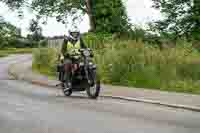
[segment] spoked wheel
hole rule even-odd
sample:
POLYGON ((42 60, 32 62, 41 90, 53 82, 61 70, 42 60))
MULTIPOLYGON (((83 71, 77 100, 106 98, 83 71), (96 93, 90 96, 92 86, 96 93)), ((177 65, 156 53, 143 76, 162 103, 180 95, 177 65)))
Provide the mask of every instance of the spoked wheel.
POLYGON ((100 86, 101 88, 100 84, 100 80, 97 80, 96 72, 94 71, 93 70, 90 74, 92 75, 90 75, 93 79, 94 83, 92 84, 93 85, 88 88, 87 87, 87 91, 86 89, 88 97, 92 99, 96 99, 99 95, 100 91, 100 86))

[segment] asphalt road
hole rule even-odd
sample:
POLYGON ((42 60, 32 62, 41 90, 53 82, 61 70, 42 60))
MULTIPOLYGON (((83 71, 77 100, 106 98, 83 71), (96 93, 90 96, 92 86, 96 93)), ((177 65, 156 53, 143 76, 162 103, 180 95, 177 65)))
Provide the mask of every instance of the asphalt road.
POLYGON ((31 55, 16 55, 18 56, 14 55, 11 55, 11 56, 3 58, 0 58, 0 80, 4 80, 9 79, 8 72, 8 67, 13 64, 20 62, 23 62, 31 59, 32 58, 31 55))
POLYGON ((26 57, 20 56, 22 57, 9 57, 0 61, 1 76, 0 85, 0 133, 76 133, 200 133, 200 113, 190 111, 159 106, 148 104, 133 102, 129 102, 117 100, 107 99, 90 100, 84 95, 79 95, 77 94, 69 98, 63 96, 62 92, 57 89, 41 87, 19 81, 7 80, 6 67, 18 58, 21 60, 26 60, 26 57))

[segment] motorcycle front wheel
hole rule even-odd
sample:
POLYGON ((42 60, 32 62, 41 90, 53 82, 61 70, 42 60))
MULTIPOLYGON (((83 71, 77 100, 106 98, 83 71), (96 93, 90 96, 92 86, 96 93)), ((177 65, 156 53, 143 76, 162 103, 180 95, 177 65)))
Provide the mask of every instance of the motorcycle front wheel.
POLYGON ((88 97, 92 99, 97 99, 98 95, 99 97, 101 85, 100 84, 100 80, 97 79, 96 71, 94 70, 90 72, 90 76, 93 81, 92 87, 91 85, 89 88, 86 89, 86 90, 88 97))
POLYGON ((72 94, 72 90, 71 89, 66 91, 63 89, 63 92, 65 96, 71 96, 72 94))
POLYGON ((71 89, 67 89, 64 85, 62 86, 63 94, 66 96, 71 96, 72 94, 72 90, 71 89))

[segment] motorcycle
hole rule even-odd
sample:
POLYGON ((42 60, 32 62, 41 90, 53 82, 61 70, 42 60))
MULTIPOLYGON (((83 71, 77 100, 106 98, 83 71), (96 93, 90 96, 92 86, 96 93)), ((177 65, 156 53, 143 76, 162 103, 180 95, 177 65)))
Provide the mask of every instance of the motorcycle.
MULTIPOLYGON (((70 87, 62 86, 62 89, 65 96, 71 96, 72 93, 78 91, 86 91, 89 98, 94 99, 95 99, 99 96, 100 90, 100 81, 97 77, 97 68, 95 64, 92 61, 93 54, 91 49, 80 49, 79 51, 81 54, 81 59, 76 57, 78 56, 76 55, 72 56, 72 60, 70 79, 69 81, 71 85, 70 87)), ((65 84, 69 84, 67 83, 62 83, 65 84)), ((65 63, 64 66, 65 68, 65 63)))

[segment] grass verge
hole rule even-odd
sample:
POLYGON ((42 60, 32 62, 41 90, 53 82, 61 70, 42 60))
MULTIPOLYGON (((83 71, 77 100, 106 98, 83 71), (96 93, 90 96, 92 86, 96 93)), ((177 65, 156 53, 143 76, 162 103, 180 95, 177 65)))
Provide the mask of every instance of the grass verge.
POLYGON ((6 57, 7 55, 8 54, 0 53, 0 57, 6 57))
MULTIPOLYGON (((95 61, 98 67, 98 72, 101 77, 102 82, 107 84, 118 85, 140 88, 154 89, 164 91, 189 93, 196 94, 200 94, 200 53, 195 49, 187 42, 183 42, 175 47, 171 48, 166 48, 162 50, 158 48, 150 46, 142 42, 128 41, 120 41, 104 44, 104 47, 99 49, 95 50, 95 61)), ((34 70, 39 71, 39 72, 48 76, 55 77, 56 73, 57 56, 58 52, 54 49, 38 49, 33 52, 33 62, 34 70)))
POLYGON ((0 56, 3 56, 1 57, 6 56, 12 54, 19 54, 32 53, 32 48, 8 48, 10 49, 6 49, 0 50, 0 56))

